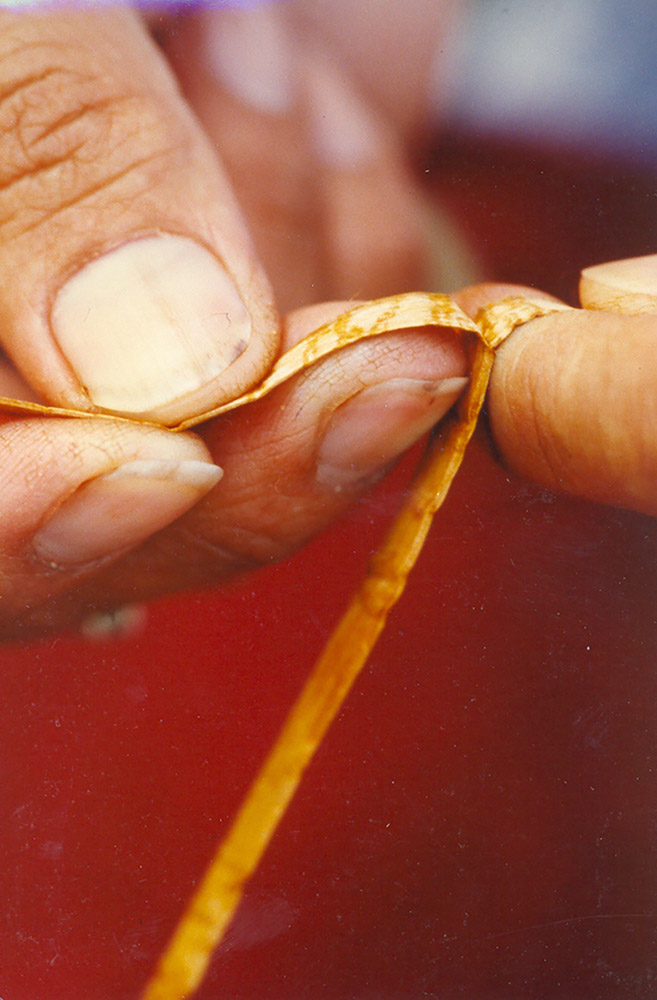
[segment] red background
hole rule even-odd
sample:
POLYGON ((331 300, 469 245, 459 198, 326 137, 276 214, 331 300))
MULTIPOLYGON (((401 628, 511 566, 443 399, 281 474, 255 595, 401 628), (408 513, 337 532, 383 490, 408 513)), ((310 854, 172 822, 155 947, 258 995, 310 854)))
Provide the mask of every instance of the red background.
MULTIPOLYGON (((339 719, 328 735, 247 894, 199 997, 238 1000, 420 1000, 520 1000, 643 1000, 657 996, 654 733, 657 698, 657 531, 654 520, 551 495, 507 474, 494 458, 482 431, 435 526, 405 596, 339 719)), ((153 605, 146 630, 134 639, 97 643, 63 637, 1 650, 0 996, 5 1000, 134 1000, 346 599, 360 577, 368 554, 398 504, 412 458, 342 523, 288 563, 251 577, 232 589, 153 605)), ((583 264, 650 251, 655 178, 634 168, 508 148, 478 147, 452 136, 422 166, 430 183, 482 253, 490 277, 534 283, 572 299, 577 273, 583 264)))

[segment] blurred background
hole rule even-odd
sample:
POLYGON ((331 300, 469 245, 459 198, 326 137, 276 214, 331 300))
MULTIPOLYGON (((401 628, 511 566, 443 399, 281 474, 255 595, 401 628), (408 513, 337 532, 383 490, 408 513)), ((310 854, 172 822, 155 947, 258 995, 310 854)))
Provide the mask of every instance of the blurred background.
MULTIPOLYGON (((655 707, 657 703, 657 529, 649 518, 550 494, 511 475, 498 463, 483 425, 407 589, 354 692, 326 739, 247 894, 199 997, 238 1000, 453 1000, 644 1000, 657 995, 655 707)), ((400 500, 418 450, 334 528, 284 565, 270 567, 224 590, 162 601, 149 607, 145 623, 114 639, 58 636, 1 650, 0 997, 7 1000, 133 1000, 138 994, 192 889, 400 500)), ((408 142, 408 158, 440 233, 434 288, 455 274, 532 284, 574 302, 579 270, 590 263, 653 252, 657 202, 657 9, 650 3, 601 0, 466 3, 436 48, 430 113, 408 142)), ((354 4, 380 18, 386 4, 354 4)))

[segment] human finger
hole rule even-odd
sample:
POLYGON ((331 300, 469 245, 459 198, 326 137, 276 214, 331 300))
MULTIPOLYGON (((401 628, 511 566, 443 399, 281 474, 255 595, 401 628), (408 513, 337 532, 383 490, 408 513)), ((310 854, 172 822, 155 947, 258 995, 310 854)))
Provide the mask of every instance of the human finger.
POLYGON ((363 93, 384 113, 406 139, 427 126, 428 119, 436 116, 435 95, 446 90, 450 65, 459 46, 459 31, 465 10, 462 0, 416 0, 411 4, 396 4, 381 0, 318 0, 310 4, 302 0, 290 0, 289 7, 295 21, 316 33, 330 44, 363 93))
POLYGON ((428 280, 423 218, 425 208, 416 179, 412 175, 401 141, 390 123, 368 103, 335 57, 323 47, 309 45, 301 61, 305 98, 305 107, 319 181, 319 207, 331 296, 374 298, 424 287, 428 280))
MULTIPOLYGON (((43 606, 104 568, 184 513, 214 487, 222 475, 201 441, 193 435, 174 434, 162 429, 100 419, 32 418, 16 420, 5 418, 0 424, 0 622, 0 634, 21 636, 24 617, 34 608, 43 606)), ((0 389, 10 385, 0 369, 0 389)))
MULTIPOLYGON (((537 318, 516 329, 497 352, 488 395, 488 409, 493 438, 503 460, 517 472, 549 488, 601 502, 657 514, 657 437, 654 432, 657 419, 657 369, 654 346, 657 341, 657 307, 655 313, 635 316, 590 309, 560 312, 537 318)), ((462 307, 473 316, 481 306, 511 295, 537 296, 536 290, 515 286, 491 285, 468 288, 457 296, 462 307)), ((636 285, 625 292, 624 309, 632 295, 644 295, 649 283, 643 280, 643 291, 636 285)), ((600 282, 605 271, 596 272, 600 282)))
POLYGON ((184 19, 165 47, 188 98, 223 158, 234 182, 261 257, 274 284, 279 303, 288 308, 319 299, 346 297, 372 298, 425 285, 424 262, 426 254, 422 201, 393 125, 373 109, 320 35, 290 19, 288 5, 264 4, 239 10, 209 9, 184 19))
POLYGON ((647 255, 642 257, 620 260, 590 267, 583 270, 580 277, 579 290, 581 304, 585 308, 632 315, 657 315, 657 255, 647 255))
MULTIPOLYGON (((212 585, 250 569, 284 557, 325 528, 385 473, 395 459, 444 415, 466 386, 466 357, 459 336, 450 331, 426 329, 387 334, 345 348, 292 379, 261 400, 216 419, 201 430, 207 447, 225 472, 223 478, 209 497, 176 523, 78 591, 32 614, 30 628, 74 621, 93 608, 110 608, 173 590, 212 585)), ((285 350, 354 303, 335 303, 297 311, 286 319, 283 336, 285 350)))
POLYGON ((300 91, 295 43, 285 17, 284 5, 266 2, 241 9, 203 8, 178 18, 176 29, 162 43, 189 104, 193 107, 212 145, 220 152, 248 224, 252 239, 274 288, 279 309, 285 310, 326 297, 318 231, 317 184, 300 110, 300 91))
POLYGON ((0 112, 4 121, 0 138, 0 341, 23 377, 51 404, 143 415, 169 424, 237 394, 264 374, 276 350, 277 324, 268 287, 226 178, 193 116, 181 98, 170 71, 136 15, 123 8, 102 6, 95 9, 65 7, 38 12, 0 13, 0 112))

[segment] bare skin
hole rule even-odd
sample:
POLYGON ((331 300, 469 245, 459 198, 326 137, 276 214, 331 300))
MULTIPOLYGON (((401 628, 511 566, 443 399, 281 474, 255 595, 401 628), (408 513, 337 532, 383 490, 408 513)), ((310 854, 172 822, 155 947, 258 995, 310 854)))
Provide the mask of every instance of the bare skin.
MULTIPOLYGON (((0 187, 0 341, 6 358, 0 369, 0 394, 91 410, 106 409, 169 424, 238 394, 261 379, 278 353, 345 308, 345 301, 298 309, 309 301, 374 297, 425 284, 421 196, 404 162, 404 143, 422 117, 421 85, 431 53, 396 63, 397 83, 378 86, 368 69, 376 55, 385 64, 395 32, 388 28, 359 51, 351 36, 324 38, 327 10, 319 3, 309 18, 293 3, 283 22, 278 7, 259 8, 255 30, 244 12, 213 12, 172 26, 154 17, 186 95, 184 99, 166 62, 135 14, 119 9, 0 13, 0 112, 3 116, 0 187), (234 76, 264 32, 275 51, 273 78, 234 76)), ((459 340, 417 331, 356 345, 305 373, 254 406, 209 423, 197 434, 173 435, 164 429, 98 421, 5 418, 0 426, 0 636, 20 637, 73 624, 95 606, 111 607, 190 585, 210 586, 250 567, 284 557, 331 522, 454 403, 467 368, 459 340)), ((528 324, 499 354, 491 387, 490 420, 500 454, 512 467, 550 487, 655 514, 657 449, 652 412, 657 374, 649 360, 656 318, 598 312, 549 317, 528 324)), ((419 4, 420 38, 447 28, 439 5, 419 4)), ((467 311, 510 291, 488 286, 461 293, 467 311)), ((657 264, 641 271, 643 301, 657 289, 657 264)), ((366 17, 367 4, 356 4, 353 16, 366 17)))

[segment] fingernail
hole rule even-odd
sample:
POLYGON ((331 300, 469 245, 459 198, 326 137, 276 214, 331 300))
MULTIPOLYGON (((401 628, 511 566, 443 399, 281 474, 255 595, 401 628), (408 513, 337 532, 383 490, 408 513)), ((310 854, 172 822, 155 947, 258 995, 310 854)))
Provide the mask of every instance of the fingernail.
POLYGON ((265 114, 286 114, 293 105, 294 91, 292 46, 282 18, 273 4, 261 4, 244 11, 209 12, 203 22, 206 63, 220 85, 226 88, 236 99, 265 114))
POLYGON ((337 169, 359 168, 373 163, 383 154, 384 148, 380 126, 375 117, 330 64, 319 53, 309 68, 306 79, 311 136, 317 156, 326 166, 337 169))
POLYGON ((124 464, 113 471, 86 482, 62 503, 36 533, 32 541, 33 550, 39 560, 53 567, 75 567, 119 554, 133 547, 173 521, 192 506, 220 480, 223 471, 212 464, 199 461, 137 460, 124 464))
POLYGON ((582 271, 580 283, 580 298, 584 307, 601 309, 629 314, 654 314, 657 310, 657 255, 649 255, 601 264, 587 268, 582 271))
POLYGON ((364 389, 339 407, 331 417, 318 453, 316 477, 319 483, 337 490, 356 485, 382 471, 394 459, 406 450, 444 416, 460 395, 467 383, 468 378, 454 377, 436 381, 428 381, 406 378, 398 378, 364 389))
POLYGON ((52 331, 61 349, 93 404, 118 413, 157 415, 159 410, 190 396, 223 373, 246 350, 251 334, 251 320, 245 305, 226 271, 212 253, 191 239, 182 236, 166 235, 142 238, 123 245, 86 265, 65 284, 56 297, 51 316, 52 331))

